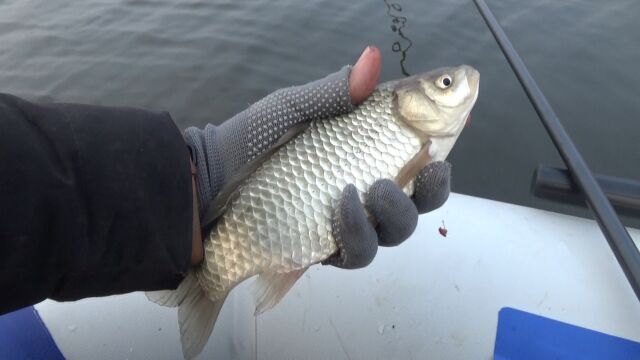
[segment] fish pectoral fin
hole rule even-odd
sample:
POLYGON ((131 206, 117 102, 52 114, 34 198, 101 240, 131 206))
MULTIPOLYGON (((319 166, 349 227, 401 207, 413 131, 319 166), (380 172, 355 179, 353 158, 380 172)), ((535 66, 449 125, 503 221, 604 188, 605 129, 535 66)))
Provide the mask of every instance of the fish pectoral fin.
POLYGON ((285 273, 263 273, 258 276, 255 285, 256 306, 255 315, 261 314, 277 305, 296 282, 308 268, 301 269, 285 273))
POLYGON ((405 187, 419 174, 422 169, 429 164, 433 160, 429 154, 429 149, 432 143, 429 139, 425 144, 418 153, 403 166, 399 171, 395 179, 395 183, 401 188, 405 187))

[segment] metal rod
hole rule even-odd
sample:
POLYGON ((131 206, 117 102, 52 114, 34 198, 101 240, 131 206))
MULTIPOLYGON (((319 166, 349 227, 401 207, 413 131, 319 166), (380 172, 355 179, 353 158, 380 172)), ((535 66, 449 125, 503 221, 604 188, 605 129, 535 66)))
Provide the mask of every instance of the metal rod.
POLYGON ((599 226, 638 299, 640 300, 640 253, 609 202, 581 155, 578 151, 553 110, 491 11, 483 0, 474 0, 479 11, 495 38, 531 102, 543 124, 576 182, 585 195, 587 202, 594 213, 599 226))

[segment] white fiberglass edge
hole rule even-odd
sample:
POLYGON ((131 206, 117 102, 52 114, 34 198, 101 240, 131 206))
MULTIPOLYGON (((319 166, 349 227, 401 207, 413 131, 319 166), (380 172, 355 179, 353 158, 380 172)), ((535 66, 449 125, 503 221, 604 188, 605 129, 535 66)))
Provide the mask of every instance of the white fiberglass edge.
MULTIPOLYGON (((313 266, 275 308, 254 319, 251 280, 237 288, 227 300, 212 336, 201 358, 320 359, 428 358, 433 359, 488 359, 492 357, 499 309, 508 306, 640 342, 640 305, 595 222, 579 218, 453 193, 442 208, 421 218, 415 234, 398 248, 380 248, 375 261, 365 269, 349 271, 322 266, 313 266), (448 230, 446 238, 438 234, 443 220, 448 230)), ((62 352, 69 358, 176 359, 181 355, 175 310, 161 307, 147 301, 142 293, 65 303, 46 301, 36 306, 62 352)), ((640 230, 628 229, 636 244, 640 243, 640 230)))

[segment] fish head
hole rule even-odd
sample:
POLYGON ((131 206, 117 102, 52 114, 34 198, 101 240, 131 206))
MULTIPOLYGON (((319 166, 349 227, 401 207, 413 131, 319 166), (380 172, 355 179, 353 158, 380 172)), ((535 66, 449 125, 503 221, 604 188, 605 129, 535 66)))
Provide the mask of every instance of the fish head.
POLYGON ((429 153, 434 160, 444 160, 452 148, 468 120, 472 109, 477 99, 479 88, 479 72, 471 66, 463 65, 455 67, 445 67, 408 77, 391 84, 394 97, 393 104, 393 115, 413 130, 424 142, 431 141, 429 153))

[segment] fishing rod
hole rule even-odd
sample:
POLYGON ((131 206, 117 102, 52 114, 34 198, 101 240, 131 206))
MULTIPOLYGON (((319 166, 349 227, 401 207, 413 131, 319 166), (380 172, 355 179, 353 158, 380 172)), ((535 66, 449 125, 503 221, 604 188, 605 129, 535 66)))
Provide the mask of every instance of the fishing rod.
POLYGON ((586 201, 593 212, 599 226, 638 299, 640 301, 640 253, 592 173, 537 84, 484 0, 474 0, 475 4, 500 47, 554 144, 571 173, 573 179, 586 197, 586 201))

